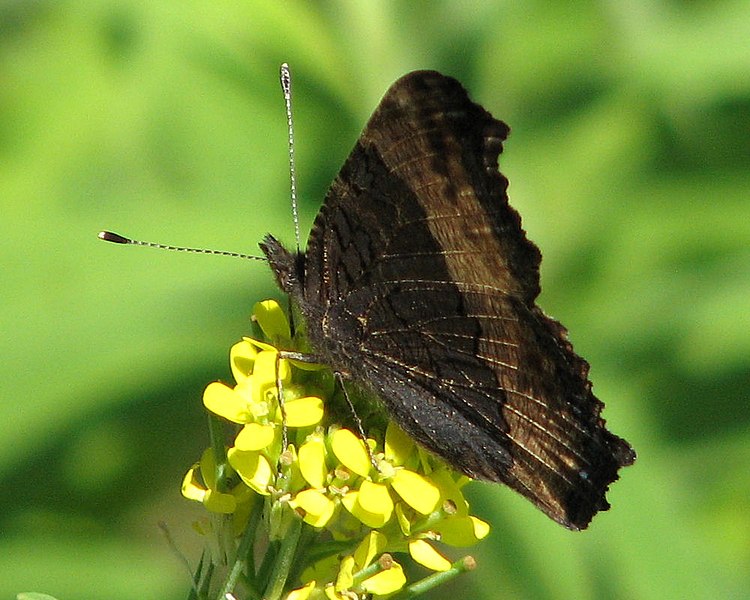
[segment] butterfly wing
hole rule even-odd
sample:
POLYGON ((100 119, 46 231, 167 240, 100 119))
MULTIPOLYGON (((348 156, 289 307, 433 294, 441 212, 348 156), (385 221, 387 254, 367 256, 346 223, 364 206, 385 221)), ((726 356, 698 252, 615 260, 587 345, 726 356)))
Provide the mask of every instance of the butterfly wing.
POLYGON ((303 308, 312 345, 332 367, 377 393, 396 422, 421 444, 470 476, 505 483, 531 500, 549 516, 570 529, 583 529, 597 511, 609 508, 604 495, 620 466, 632 463, 635 455, 627 443, 607 431, 600 416, 602 404, 592 395, 587 363, 575 354, 561 325, 543 314, 534 302, 538 295, 540 252, 525 236, 518 214, 507 204, 507 181, 497 170, 497 159, 509 128, 470 100, 459 82, 434 72, 414 72, 397 81, 387 92, 331 188, 311 232, 304 263, 286 286, 303 308))

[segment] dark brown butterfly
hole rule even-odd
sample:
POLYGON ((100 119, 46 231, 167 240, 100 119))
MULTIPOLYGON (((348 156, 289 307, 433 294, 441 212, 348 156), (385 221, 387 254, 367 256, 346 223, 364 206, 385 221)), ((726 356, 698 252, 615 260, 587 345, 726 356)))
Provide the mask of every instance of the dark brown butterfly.
POLYGON ((620 467, 633 463, 636 454, 626 442, 608 431, 600 414, 603 404, 592 394, 587 362, 573 352, 564 327, 538 309, 540 250, 526 238, 518 215, 508 204, 506 179, 498 172, 497 160, 509 128, 469 99, 459 82, 436 72, 420 71, 403 76, 388 90, 331 187, 311 231, 306 253, 294 255, 270 235, 261 244, 282 290, 289 294, 306 319, 309 339, 320 361, 378 396, 395 422, 418 442, 470 477, 503 482, 528 498, 550 517, 570 529, 584 529, 597 511, 608 509, 605 493, 620 467))

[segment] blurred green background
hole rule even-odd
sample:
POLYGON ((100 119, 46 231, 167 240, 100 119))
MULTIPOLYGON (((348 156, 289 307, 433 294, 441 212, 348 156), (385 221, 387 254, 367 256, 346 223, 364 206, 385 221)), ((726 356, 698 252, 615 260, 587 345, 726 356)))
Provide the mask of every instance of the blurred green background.
POLYGON ((246 332, 252 302, 277 293, 265 264, 106 245, 95 238, 101 228, 160 242, 255 252, 261 235, 270 230, 291 241, 285 120, 277 79, 278 64, 287 60, 294 70, 299 184, 306 232, 330 182, 387 85, 410 69, 435 68, 460 79, 476 100, 513 127, 500 166, 511 182, 511 200, 544 255, 541 306, 568 326, 576 348, 592 365, 591 375, 611 429, 634 444, 640 457, 608 494, 613 507, 582 534, 565 531, 505 488, 475 485, 475 512, 494 524, 493 536, 472 550, 480 567, 450 589, 466 598, 599 599, 741 598, 750 594, 750 48, 750 4, 744 0, 596 2, 181 2, 6 0, 0 2, 0 332, 0 473, 3 491, 0 515, 0 598, 25 590, 45 591, 61 598, 176 599, 187 596, 188 578, 156 526, 162 520, 192 560, 200 543, 189 525, 202 512, 179 497, 180 478, 208 442, 200 401, 203 387, 213 379, 229 379, 227 349, 246 332))

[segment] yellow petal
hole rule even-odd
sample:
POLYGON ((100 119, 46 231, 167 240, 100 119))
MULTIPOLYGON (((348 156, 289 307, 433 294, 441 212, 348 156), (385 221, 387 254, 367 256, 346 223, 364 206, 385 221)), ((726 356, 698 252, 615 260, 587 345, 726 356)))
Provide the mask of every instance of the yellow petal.
POLYGON ((440 492, 438 488, 427 479, 412 471, 405 469, 399 469, 390 482, 392 487, 407 504, 423 515, 427 515, 434 511, 440 500, 440 492))
POLYGON ((355 561, 355 567, 357 571, 364 569, 373 561, 375 557, 382 553, 387 544, 387 537, 378 531, 371 531, 363 540, 356 549, 353 556, 355 561))
POLYGON ((486 522, 474 516, 470 516, 474 529, 474 533, 476 537, 480 540, 487 536, 491 529, 490 525, 486 522))
POLYGON ((386 486, 368 481, 364 481, 359 491, 352 491, 344 495, 341 502, 349 512, 366 525, 374 529, 381 527, 390 520, 393 510, 393 503, 386 486))
MULTIPOLYGON (((276 398, 277 378, 277 360, 278 352, 274 349, 269 351, 263 351, 258 354, 255 361, 253 376, 252 401, 257 403, 268 402, 270 398, 276 398)), ((280 368, 283 361, 279 361, 279 370, 280 368)), ((283 385, 283 377, 281 377, 283 385)))
POLYGON ((451 476, 450 472, 444 469, 440 469, 433 471, 430 475, 430 480, 439 488, 443 505, 449 504, 454 510, 454 516, 464 517, 468 515, 468 503, 465 499, 459 487, 451 476))
POLYGON ((359 503, 360 492, 356 491, 350 491, 341 498, 342 505, 357 519, 365 525, 374 529, 381 527, 388 521, 388 515, 381 513, 372 513, 365 511, 359 503))
POLYGON ((361 507, 366 511, 376 514, 381 514, 386 515, 388 519, 393 510, 393 502, 389 492, 387 486, 369 481, 365 480, 360 487, 360 493, 358 501, 361 507))
POLYGON ((395 511, 397 520, 401 531, 405 538, 411 535, 411 522, 409 521, 409 517, 405 514, 404 505, 403 503, 398 503, 395 507, 395 511))
POLYGON ((300 492, 289 503, 292 508, 301 508, 306 513, 302 520, 315 527, 322 527, 326 525, 334 513, 335 503, 323 493, 317 490, 309 489, 300 492))
POLYGON ((247 400, 230 388, 224 384, 219 382, 212 382, 205 389, 203 395, 203 402, 205 407, 210 411, 219 416, 236 423, 245 423, 252 420, 252 415, 247 400))
POLYGON ((297 589, 293 590, 287 595, 286 600, 307 600, 310 596, 312 591, 315 587, 317 581, 313 580, 302 587, 297 589))
POLYGON ((353 571, 355 566, 355 562, 353 556, 347 556, 341 561, 341 565, 337 577, 335 585, 335 591, 339 592, 343 592, 350 589, 353 584, 353 571))
POLYGON ((182 494, 185 498, 196 501, 202 502, 206 492, 206 488, 201 485, 197 476, 197 470, 198 466, 197 464, 190 468, 184 477, 181 489, 182 494))
MULTIPOLYGON (((315 425, 320 422, 324 414, 323 401, 319 397, 309 396, 287 401, 284 404, 286 415, 286 425, 289 427, 305 427, 315 425)), ((281 420, 280 411, 277 419, 281 420)))
POLYGON ((230 448, 228 452, 228 460, 230 464, 248 486, 260 494, 265 495, 269 494, 268 487, 274 476, 274 471, 266 457, 258 452, 246 452, 238 450, 235 448, 230 448))
POLYGON ((241 451, 259 451, 269 446, 273 443, 277 429, 272 425, 262 425, 258 423, 249 423, 244 426, 235 439, 234 446, 241 451))
POLYGON ((335 591, 334 587, 332 585, 328 585, 324 590, 325 595, 328 600, 346 600, 342 595, 335 591))
POLYGON ((326 453, 324 441, 318 437, 312 437, 299 448, 299 465, 303 477, 312 488, 322 488, 326 483, 326 479, 328 472, 326 461, 326 453))
POLYGON ((357 502, 359 493, 358 491, 350 491, 345 494, 341 499, 342 504, 350 513, 354 514, 354 512, 359 507, 357 502))
POLYGON ((258 353, 258 349, 246 339, 243 340, 233 345, 230 351, 230 365, 234 379, 238 383, 248 377, 253 371, 255 359, 258 353))
POLYGON ((434 571, 445 571, 451 568, 451 563, 436 550, 426 541, 422 539, 409 541, 408 545, 410 554, 415 561, 434 571))
POLYGON ((266 337, 272 340, 289 340, 291 337, 290 327, 286 315, 278 303, 273 300, 266 300, 261 302, 256 303, 253 309, 253 316, 260 326, 266 337))
POLYGON ((473 516, 455 516, 443 519, 432 528, 440 534, 440 540, 446 544, 459 547, 470 546, 487 536, 490 530, 490 526, 485 522, 473 516))
POLYGON ((385 458, 394 465, 399 466, 404 465, 411 456, 415 453, 416 445, 407 434, 391 421, 387 425, 385 437, 385 458))
POLYGON ((331 439, 331 447, 337 459, 344 465, 353 472, 364 477, 368 475, 372 466, 369 455, 362 440, 351 431, 347 429, 340 429, 335 431, 331 439))
POLYGON ((383 595, 392 593, 402 588, 406 582, 402 568, 398 563, 394 562, 391 568, 380 572, 373 576, 363 581, 361 585, 366 592, 378 595, 383 595))
POLYGON ((217 471, 214 453, 212 448, 208 446, 201 455, 200 464, 200 474, 206 488, 213 489, 217 488, 216 479, 217 471))

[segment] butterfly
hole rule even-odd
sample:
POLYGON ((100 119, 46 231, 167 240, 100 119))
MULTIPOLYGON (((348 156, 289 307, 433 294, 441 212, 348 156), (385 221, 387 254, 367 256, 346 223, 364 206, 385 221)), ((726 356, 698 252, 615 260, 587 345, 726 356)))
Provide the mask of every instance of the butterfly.
POLYGON ((260 245, 281 287, 305 318, 308 338, 316 357, 350 382, 378 396, 391 418, 419 444, 471 478, 504 483, 524 496, 555 521, 572 530, 584 529, 598 511, 610 508, 604 495, 621 467, 634 463, 635 453, 627 442, 608 431, 600 415, 603 405, 592 393, 588 363, 574 352, 565 328, 534 304, 539 292, 540 250, 526 238, 518 213, 508 204, 507 180, 498 170, 498 157, 510 128, 472 101, 458 81, 433 71, 414 71, 399 79, 388 89, 328 192, 312 228, 305 252, 291 252, 269 234, 260 245))

